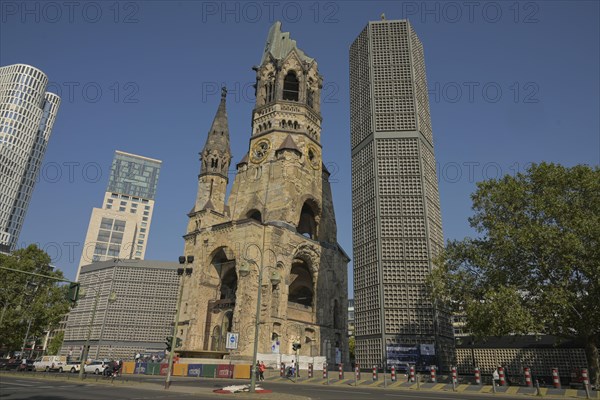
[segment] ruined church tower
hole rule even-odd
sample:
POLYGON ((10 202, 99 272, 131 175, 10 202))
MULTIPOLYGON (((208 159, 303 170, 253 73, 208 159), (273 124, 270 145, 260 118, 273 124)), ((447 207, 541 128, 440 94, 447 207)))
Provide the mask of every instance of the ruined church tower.
POLYGON ((328 172, 322 160, 320 97, 322 81, 315 61, 298 48, 287 32, 281 32, 281 22, 276 22, 270 29, 260 65, 252 69, 256 72, 256 103, 253 112, 248 152, 236 165, 237 170, 228 200, 226 194, 231 157, 225 88, 201 156, 201 163, 196 201, 190 213, 183 255, 194 255, 192 276, 185 278, 180 319, 177 330, 183 345, 175 350, 184 356, 223 358, 250 360, 252 356, 258 291, 261 295, 259 315, 259 353, 263 359, 272 354, 293 354, 292 344, 300 343, 300 356, 325 356, 329 362, 348 361, 347 326, 347 265, 349 258, 337 242, 337 231, 328 172), (238 349, 226 349, 227 332, 239 333, 238 349))

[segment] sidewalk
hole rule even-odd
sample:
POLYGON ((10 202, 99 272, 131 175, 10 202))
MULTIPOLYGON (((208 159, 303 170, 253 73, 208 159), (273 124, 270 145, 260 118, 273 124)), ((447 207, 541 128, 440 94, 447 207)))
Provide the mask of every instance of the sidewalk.
MULTIPOLYGON (((453 392, 453 386, 449 383, 421 383, 407 382, 406 377, 401 376, 402 380, 392 382, 388 374, 384 383, 382 373, 378 375, 378 380, 373 381, 371 373, 361 372, 360 379, 356 379, 351 371, 345 371, 341 380, 337 371, 328 371, 329 381, 323 377, 323 371, 315 371, 312 378, 308 378, 307 371, 302 370, 300 378, 286 378, 273 371, 267 376, 266 380, 271 382, 297 384, 316 385, 344 386, 378 388, 386 390, 416 390, 453 392)), ((540 388, 540 398, 586 398, 585 390, 568 389, 540 388)), ((531 387, 515 386, 496 386, 496 394, 500 395, 504 394, 530 396, 538 397, 536 389, 531 387)), ((495 394, 491 385, 460 384, 455 387, 455 392, 495 394)), ((600 391, 590 391, 590 399, 600 399, 600 391)))

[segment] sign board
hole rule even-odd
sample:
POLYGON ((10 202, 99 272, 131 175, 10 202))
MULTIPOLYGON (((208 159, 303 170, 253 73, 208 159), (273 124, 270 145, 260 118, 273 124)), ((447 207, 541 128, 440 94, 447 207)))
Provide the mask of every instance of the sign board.
POLYGON ((437 363, 435 351, 435 345, 432 343, 422 343, 418 344, 394 344, 386 346, 387 360, 388 367, 392 366, 396 366, 397 370, 400 366, 411 365, 415 365, 417 371, 423 371, 427 370, 427 366, 433 365, 437 363))
POLYGON ((279 340, 273 340, 272 343, 271 350, 273 354, 278 354, 280 351, 280 344, 279 340))
POLYGON ((235 333, 229 332, 227 334, 226 349, 234 350, 238 348, 238 345, 239 333, 235 333))

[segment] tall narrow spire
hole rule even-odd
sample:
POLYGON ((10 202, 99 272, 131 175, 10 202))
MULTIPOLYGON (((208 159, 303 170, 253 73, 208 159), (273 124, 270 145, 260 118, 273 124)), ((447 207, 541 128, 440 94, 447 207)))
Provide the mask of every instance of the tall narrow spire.
POLYGON ((216 113, 206 140, 205 146, 200 154, 202 162, 200 175, 213 174, 221 175, 226 178, 231 159, 231 153, 229 135, 228 120, 226 108, 226 99, 227 89, 223 86, 221 94, 221 100, 216 113))

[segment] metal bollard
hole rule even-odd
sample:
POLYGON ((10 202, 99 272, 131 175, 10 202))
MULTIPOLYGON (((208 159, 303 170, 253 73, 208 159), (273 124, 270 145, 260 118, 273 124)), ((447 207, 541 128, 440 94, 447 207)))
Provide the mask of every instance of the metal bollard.
POLYGON ((411 365, 409 371, 409 381, 411 382, 415 382, 415 367, 411 365))
POLYGON ((525 381, 527 387, 532 387, 532 383, 531 376, 530 368, 526 367, 524 367, 524 371, 525 381))
POLYGON ((505 378, 504 369, 503 367, 498 367, 499 382, 499 386, 506 386, 506 382, 505 378))
POLYGON ((451 369, 452 377, 452 381, 453 391, 456 391, 457 377, 457 372, 456 367, 453 366, 451 369))
POLYGON ((395 366, 392 366, 391 369, 391 381, 394 382, 396 381, 396 375, 395 366))
POLYGON ((479 368, 476 367, 474 370, 475 382, 475 384, 480 385, 481 385, 481 377, 479 368))
POLYGON ((553 384, 554 388, 558 388, 559 389, 561 388, 559 374, 558 375, 558 370, 557 368, 553 368, 552 370, 553 384))
POLYGON ((308 367, 308 377, 309 379, 313 377, 313 364, 309 364, 308 367))
POLYGON ((341 362, 339 365, 338 371, 339 369, 339 380, 342 380, 344 378, 343 365, 341 362))
POLYGON ((430 375, 432 383, 436 383, 436 373, 435 366, 432 365, 430 368, 430 375))
POLYGON ((377 380, 377 367, 375 364, 372 369, 372 380, 375 381, 377 380))
POLYGON ((326 379, 328 375, 327 372, 327 365, 325 362, 323 365, 323 379, 326 379))
POLYGON ((357 380, 360 380, 361 379, 360 372, 360 368, 359 364, 356 364, 355 367, 355 375, 357 380))
POLYGON ((585 367, 581 370, 581 374, 585 391, 586 393, 586 398, 590 399, 590 386, 589 388, 590 383, 589 378, 588 371, 585 367))
POLYGON ((280 368, 280 377, 284 377, 285 375, 285 364, 283 363, 281 363, 280 368))

